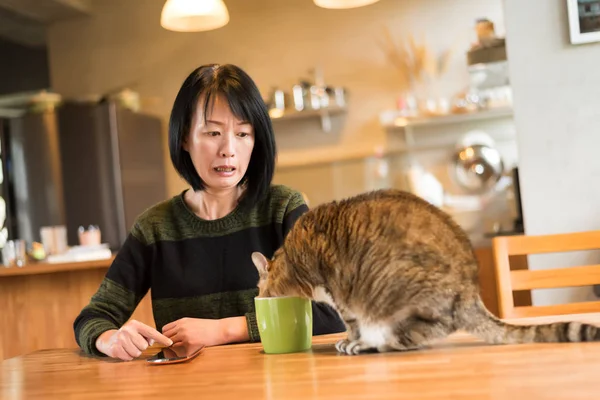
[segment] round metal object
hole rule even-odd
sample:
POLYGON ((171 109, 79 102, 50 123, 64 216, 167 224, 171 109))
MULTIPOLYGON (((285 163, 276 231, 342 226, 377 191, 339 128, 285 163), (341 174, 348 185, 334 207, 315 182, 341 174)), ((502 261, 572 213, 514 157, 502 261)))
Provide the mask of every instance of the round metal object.
POLYGON ((457 150, 453 157, 453 167, 454 176, 458 184, 464 189, 471 193, 481 194, 494 187, 501 177, 504 171, 504 164, 498 150, 489 146, 478 144, 473 144, 457 150))

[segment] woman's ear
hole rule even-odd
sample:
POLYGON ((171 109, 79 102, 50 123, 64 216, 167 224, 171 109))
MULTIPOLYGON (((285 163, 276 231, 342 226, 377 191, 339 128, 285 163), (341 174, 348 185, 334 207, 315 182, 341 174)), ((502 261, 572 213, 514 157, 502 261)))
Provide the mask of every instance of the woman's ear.
POLYGON ((184 135, 182 139, 182 143, 181 145, 182 149, 189 153, 189 135, 184 135))
POLYGON ((258 252, 253 252, 251 256, 254 264, 258 271, 260 276, 266 275, 268 272, 268 261, 267 259, 262 253, 258 252))

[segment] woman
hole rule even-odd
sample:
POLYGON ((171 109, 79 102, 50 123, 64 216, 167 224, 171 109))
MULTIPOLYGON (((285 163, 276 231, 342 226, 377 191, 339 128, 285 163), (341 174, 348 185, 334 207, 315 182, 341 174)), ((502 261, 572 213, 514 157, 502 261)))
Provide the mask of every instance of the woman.
MULTIPOLYGON (((76 341, 86 353, 130 360, 139 356, 143 350, 155 342, 191 353, 201 346, 260 340, 254 312, 254 298, 257 294, 258 273, 251 260, 251 253, 258 250, 269 257, 281 245, 285 236, 298 217, 308 210, 301 193, 280 185, 272 185, 276 153, 274 135, 267 109, 255 84, 245 72, 233 65, 205 65, 193 71, 184 82, 175 100, 170 117, 169 134, 170 155, 174 167, 192 188, 147 210, 139 216, 96 293, 74 322, 76 341), (139 302, 150 288, 152 295, 152 308, 157 329, 129 319, 139 302)), ((340 332, 346 329, 335 312, 325 304, 313 303, 314 335, 340 332)))

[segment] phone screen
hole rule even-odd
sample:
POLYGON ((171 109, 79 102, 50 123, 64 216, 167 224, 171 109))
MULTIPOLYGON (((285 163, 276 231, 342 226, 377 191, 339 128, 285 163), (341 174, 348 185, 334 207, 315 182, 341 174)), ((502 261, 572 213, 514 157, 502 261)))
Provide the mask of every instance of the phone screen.
POLYGON ((153 364, 168 364, 184 362, 192 359, 196 357, 201 351, 204 348, 202 347, 190 355, 178 355, 173 349, 169 348, 164 348, 159 352, 155 355, 146 360, 147 362, 153 364))

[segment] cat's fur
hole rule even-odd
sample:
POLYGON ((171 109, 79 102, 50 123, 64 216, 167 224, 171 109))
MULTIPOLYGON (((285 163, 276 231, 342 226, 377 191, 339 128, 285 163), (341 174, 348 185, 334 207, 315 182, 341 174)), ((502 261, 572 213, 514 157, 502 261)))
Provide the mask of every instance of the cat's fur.
POLYGON ((410 350, 420 348, 432 340, 442 338, 459 329, 463 329, 480 337, 489 343, 572 342, 600 340, 600 328, 576 322, 529 326, 517 326, 504 323, 490 313, 479 298, 478 263, 467 235, 448 215, 415 195, 397 190, 379 190, 319 206, 300 217, 270 262, 260 253, 252 253, 253 261, 259 271, 259 296, 274 296, 295 295, 329 303, 337 310, 347 326, 347 339, 337 342, 336 347, 340 353, 356 354, 366 351, 410 350))

